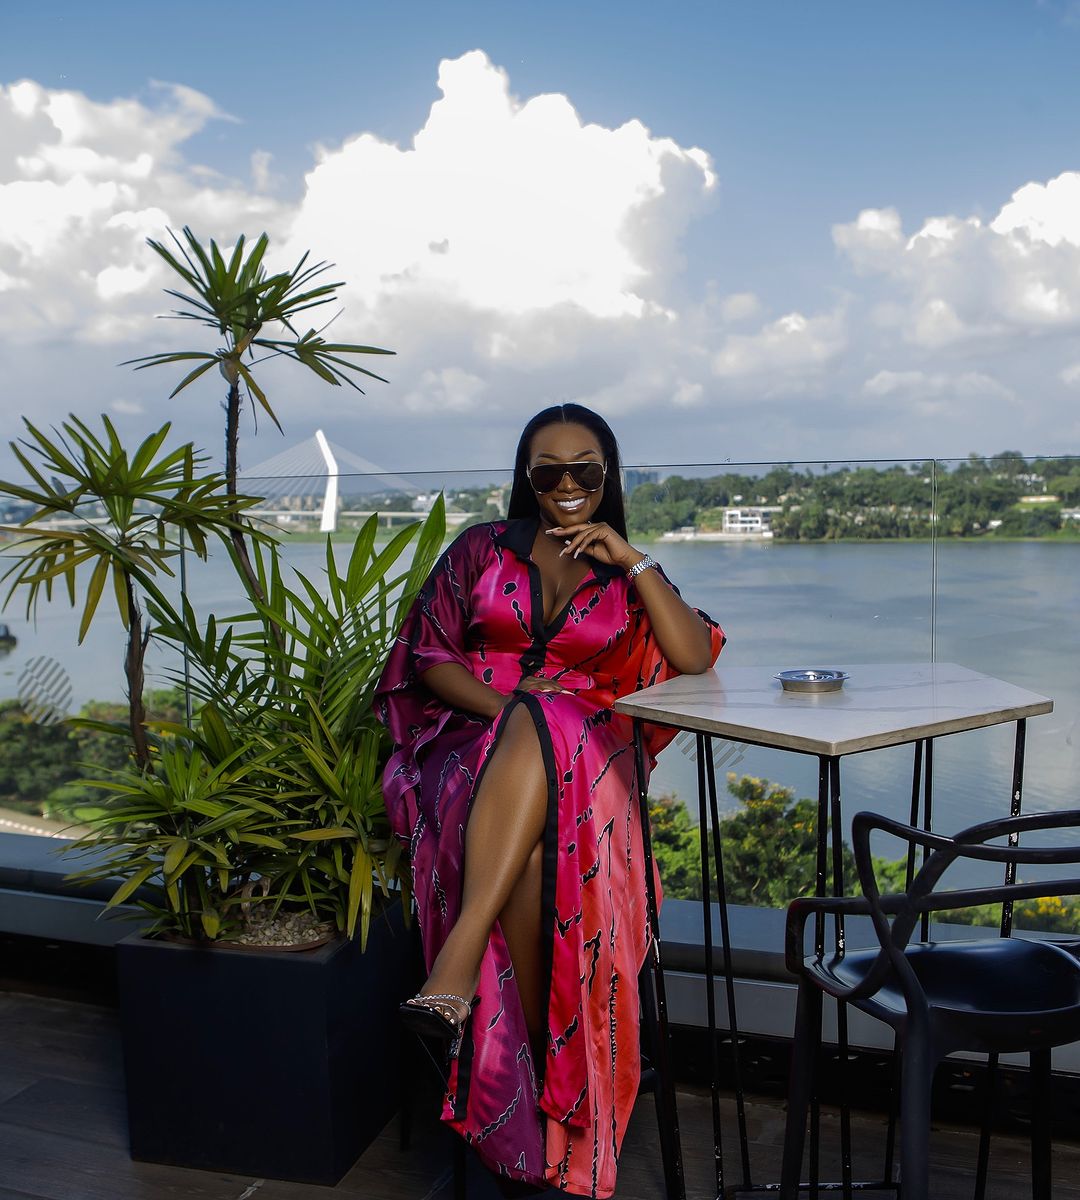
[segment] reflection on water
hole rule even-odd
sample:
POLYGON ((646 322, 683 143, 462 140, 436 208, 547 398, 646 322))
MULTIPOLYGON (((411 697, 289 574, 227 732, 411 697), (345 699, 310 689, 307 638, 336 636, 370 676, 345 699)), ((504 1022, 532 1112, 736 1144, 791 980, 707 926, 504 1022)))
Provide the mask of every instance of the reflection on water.
MULTIPOLYGON (((767 676, 786 668, 842 663, 927 661, 931 656, 931 547, 924 543, 801 545, 662 542, 649 547, 688 600, 720 621, 731 639, 717 666, 758 666, 767 676)), ((1080 546, 1067 543, 946 543, 938 546, 935 655, 1055 698, 1055 713, 1029 721, 1025 808, 1066 807, 1080 802, 1080 635, 1075 615, 1080 609, 1080 546)), ((90 699, 122 699, 123 630, 106 597, 84 645, 76 646, 77 613, 59 603, 41 607, 36 628, 24 622, 17 600, 4 615, 19 641, 0 661, 0 698, 16 696, 21 665, 36 655, 49 654, 61 662, 71 676, 75 707, 90 699)), ((949 736, 935 743, 935 808, 939 827, 947 831, 1007 810, 1012 760, 1012 726, 949 736)), ((912 748, 903 747, 849 757, 844 766, 845 812, 868 806, 903 817, 909 804, 912 748)), ((795 788, 799 795, 817 795, 815 758, 747 747, 743 759, 730 756, 722 768, 767 777, 795 788)), ((240 599, 230 563, 221 555, 206 564, 191 563, 189 593, 198 613, 224 616, 238 609, 240 599)), ((696 767, 675 745, 661 757, 654 779, 656 790, 673 790, 687 800, 696 794, 696 767)), ((288 545, 287 560, 316 581, 324 574, 324 548, 317 543, 288 545)), ((152 645, 148 659, 148 687, 163 685, 167 668, 180 666, 152 645)), ((338 560, 344 562, 350 544, 336 545, 338 560)))

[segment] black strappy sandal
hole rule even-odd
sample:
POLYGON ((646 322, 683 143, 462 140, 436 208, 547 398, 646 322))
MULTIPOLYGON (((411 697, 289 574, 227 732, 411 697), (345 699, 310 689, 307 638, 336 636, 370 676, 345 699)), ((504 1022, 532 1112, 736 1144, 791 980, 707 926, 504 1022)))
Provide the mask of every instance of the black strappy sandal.
POLYGON ((402 1022, 411 1031, 421 1036, 441 1039, 448 1042, 448 1058, 453 1059, 457 1057, 464 1028, 471 1014, 472 1004, 462 996, 451 994, 429 994, 412 997, 399 1006, 402 1022), (464 1008, 465 1016, 460 1016, 458 1010, 450 1005, 451 1001, 464 1008))

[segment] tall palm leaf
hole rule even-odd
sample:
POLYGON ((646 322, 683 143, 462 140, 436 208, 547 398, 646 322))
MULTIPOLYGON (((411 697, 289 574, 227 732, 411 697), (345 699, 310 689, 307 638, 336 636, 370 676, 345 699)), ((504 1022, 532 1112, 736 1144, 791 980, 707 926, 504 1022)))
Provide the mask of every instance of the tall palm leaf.
MULTIPOLYGON (((213 239, 206 249, 187 225, 179 238, 170 230, 175 252, 163 243, 148 238, 148 244, 183 281, 189 291, 165 290, 183 306, 168 315, 209 327, 225 340, 223 345, 213 352, 197 350, 159 353, 126 360, 138 369, 180 363, 190 368, 170 394, 170 400, 216 365, 226 382, 225 478, 227 494, 236 494, 239 425, 242 403, 242 385, 280 430, 280 424, 253 370, 268 358, 284 357, 296 361, 331 386, 347 385, 361 392, 354 374, 386 382, 384 378, 350 360, 356 355, 387 355, 395 352, 367 345, 328 342, 313 328, 300 335, 294 323, 306 311, 337 301, 341 282, 316 282, 331 266, 324 262, 308 265, 306 252, 292 270, 270 274, 263 263, 270 240, 264 232, 245 255, 245 237, 239 237, 227 260, 213 239), (256 349, 267 351, 262 358, 255 358, 256 349), (278 336, 264 334, 269 326, 278 336)), ((231 535, 241 570, 253 599, 265 600, 245 542, 243 525, 239 522, 231 535)))

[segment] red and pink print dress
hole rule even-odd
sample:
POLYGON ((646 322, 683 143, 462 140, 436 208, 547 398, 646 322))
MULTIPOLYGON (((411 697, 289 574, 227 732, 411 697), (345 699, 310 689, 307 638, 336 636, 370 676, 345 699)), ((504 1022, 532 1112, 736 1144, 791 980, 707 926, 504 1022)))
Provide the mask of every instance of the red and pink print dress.
MULTIPOLYGON (((543 979, 548 982, 546 1061, 534 1064, 509 953, 497 923, 481 965, 478 998, 451 1073, 442 1117, 467 1139, 490 1169, 511 1179, 599 1198, 613 1195, 620 1147, 637 1092, 640 1070, 638 977, 650 943, 631 720, 611 710, 615 699, 677 674, 659 651, 644 604, 623 571, 589 558, 591 569, 562 610, 545 625, 540 572, 531 556, 538 518, 477 525, 461 533, 439 559, 403 624, 377 688, 375 710, 396 743, 384 775, 384 796, 395 834, 408 845, 426 962, 429 969, 458 915, 463 881, 463 848, 471 801, 512 707, 525 703, 535 723, 548 781, 541 915, 543 979), (420 673, 442 662, 457 662, 500 692, 509 694, 524 675, 554 678, 572 693, 518 693, 494 721, 447 705, 421 682, 420 673)), ((646 726, 647 770, 675 731, 646 726)), ((720 626, 702 614, 711 632, 713 662, 725 642, 720 626)))

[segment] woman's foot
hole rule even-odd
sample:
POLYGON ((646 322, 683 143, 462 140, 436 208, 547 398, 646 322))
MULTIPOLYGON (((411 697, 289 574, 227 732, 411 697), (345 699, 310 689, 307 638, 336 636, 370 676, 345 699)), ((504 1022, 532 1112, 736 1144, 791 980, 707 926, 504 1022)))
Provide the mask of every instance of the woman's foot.
POLYGON ((472 1008, 471 1001, 460 995, 449 993, 425 993, 413 997, 402 1004, 399 1009, 404 1025, 421 1036, 440 1038, 448 1042, 448 1058, 457 1058, 463 1032, 472 1008))

